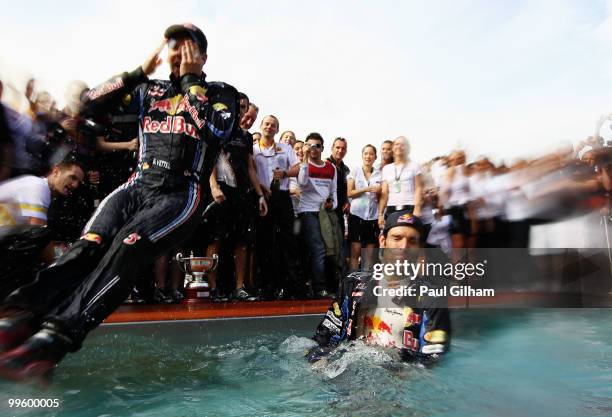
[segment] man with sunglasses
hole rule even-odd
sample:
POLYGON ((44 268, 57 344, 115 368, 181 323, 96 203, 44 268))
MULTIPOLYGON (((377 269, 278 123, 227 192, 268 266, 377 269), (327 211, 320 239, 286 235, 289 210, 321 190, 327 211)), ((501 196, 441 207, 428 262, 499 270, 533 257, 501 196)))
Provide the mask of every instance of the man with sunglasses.
POLYGON ((120 305, 130 292, 139 273, 155 259, 188 237, 200 222, 205 199, 200 181, 208 181, 221 148, 232 138, 238 125, 239 106, 238 93, 231 85, 207 82, 202 70, 207 58, 207 40, 201 30, 192 24, 171 25, 165 32, 164 42, 135 70, 116 77, 82 95, 82 114, 88 117, 109 112, 138 115, 139 133, 139 154, 137 170, 129 180, 104 199, 84 229, 82 237, 54 264, 39 273, 35 282, 12 293, 4 302, 4 318, 0 320, 0 376, 15 380, 46 378, 66 353, 77 351, 88 333, 97 326, 120 305), (167 44, 170 81, 152 80, 148 78, 162 62, 159 54, 167 44))
POLYGON ((337 186, 337 174, 335 166, 329 161, 323 161, 321 157, 324 141, 319 133, 313 132, 308 135, 302 149, 304 157, 298 175, 298 182, 301 190, 300 203, 297 210, 302 223, 302 227, 305 243, 308 248, 311 264, 312 289, 316 298, 325 298, 329 297, 325 275, 325 260, 327 253, 321 229, 319 214, 320 210, 330 211, 329 215, 337 216, 334 211, 338 205, 337 186))

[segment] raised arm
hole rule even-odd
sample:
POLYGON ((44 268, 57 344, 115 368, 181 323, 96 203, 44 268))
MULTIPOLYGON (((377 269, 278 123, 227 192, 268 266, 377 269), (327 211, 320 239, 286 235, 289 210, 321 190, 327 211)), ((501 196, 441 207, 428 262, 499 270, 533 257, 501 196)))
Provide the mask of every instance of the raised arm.
POLYGON ((327 312, 317 327, 313 338, 318 345, 309 351, 306 356, 310 362, 314 362, 326 356, 334 350, 342 340, 353 339, 356 337, 357 313, 358 298, 362 296, 364 286, 361 276, 362 272, 355 272, 344 278, 341 283, 339 290, 339 295, 337 299, 333 300, 327 312))

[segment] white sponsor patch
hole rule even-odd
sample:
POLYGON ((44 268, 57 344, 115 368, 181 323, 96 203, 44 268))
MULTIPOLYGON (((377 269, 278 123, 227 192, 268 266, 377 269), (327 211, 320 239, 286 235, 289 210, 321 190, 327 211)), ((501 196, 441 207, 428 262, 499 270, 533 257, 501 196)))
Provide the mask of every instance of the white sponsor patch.
POLYGON ((444 351, 444 345, 440 344, 435 344, 431 345, 427 345, 423 346, 422 351, 422 353, 429 354, 443 353, 444 351))

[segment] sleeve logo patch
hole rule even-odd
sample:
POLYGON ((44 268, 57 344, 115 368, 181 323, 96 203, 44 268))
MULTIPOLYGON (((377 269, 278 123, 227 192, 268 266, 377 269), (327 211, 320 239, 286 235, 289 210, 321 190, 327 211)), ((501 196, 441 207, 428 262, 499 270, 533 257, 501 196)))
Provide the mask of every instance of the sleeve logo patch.
POLYGON ((141 237, 139 234, 135 233, 131 233, 130 235, 123 240, 123 243, 127 245, 132 245, 136 243, 137 241, 141 239, 141 237))

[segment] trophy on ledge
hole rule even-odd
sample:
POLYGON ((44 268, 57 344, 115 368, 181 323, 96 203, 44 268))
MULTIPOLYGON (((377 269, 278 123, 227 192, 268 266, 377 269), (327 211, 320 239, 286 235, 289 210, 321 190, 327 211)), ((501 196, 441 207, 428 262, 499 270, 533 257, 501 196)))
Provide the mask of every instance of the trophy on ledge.
POLYGON ((192 252, 189 257, 183 257, 182 253, 178 253, 175 258, 178 263, 179 267, 185 274, 185 292, 186 296, 184 302, 191 303, 208 302, 210 299, 210 291, 209 284, 206 278, 207 273, 215 269, 219 263, 218 255, 215 254, 211 257, 194 257, 192 252))

